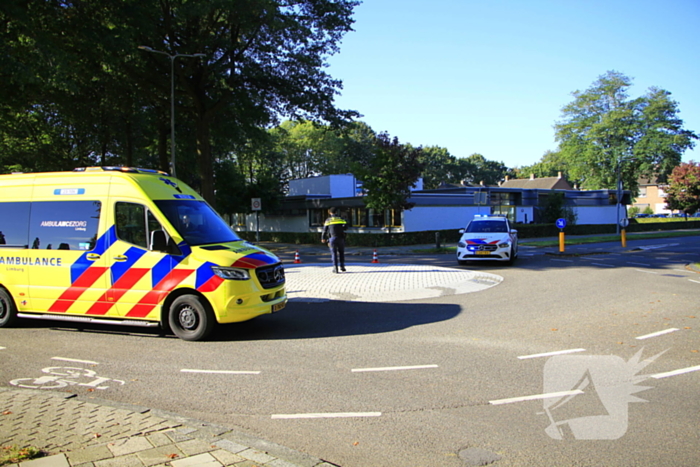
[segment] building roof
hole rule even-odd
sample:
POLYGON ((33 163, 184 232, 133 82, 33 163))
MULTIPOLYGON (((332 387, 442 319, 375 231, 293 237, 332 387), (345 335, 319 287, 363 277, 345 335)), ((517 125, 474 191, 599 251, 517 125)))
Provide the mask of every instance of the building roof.
POLYGON ((560 174, 558 177, 549 177, 535 178, 533 174, 529 179, 506 179, 501 185, 501 187, 506 188, 542 189, 574 190, 571 186, 560 174))

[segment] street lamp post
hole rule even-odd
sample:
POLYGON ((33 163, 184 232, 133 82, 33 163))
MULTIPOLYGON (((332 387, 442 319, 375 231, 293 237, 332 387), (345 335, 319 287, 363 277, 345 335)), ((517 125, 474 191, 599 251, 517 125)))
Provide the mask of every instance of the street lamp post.
POLYGON ((201 53, 193 54, 171 54, 162 51, 156 50, 146 46, 139 46, 138 48, 146 51, 164 55, 170 58, 171 66, 171 143, 171 173, 173 177, 176 177, 175 156, 176 151, 175 136, 175 83, 174 62, 177 57, 204 57, 205 55, 201 53))

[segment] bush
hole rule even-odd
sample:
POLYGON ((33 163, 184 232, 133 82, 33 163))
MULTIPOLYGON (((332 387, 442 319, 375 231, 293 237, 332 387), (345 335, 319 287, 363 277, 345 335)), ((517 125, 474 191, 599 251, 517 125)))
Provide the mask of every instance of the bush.
MULTIPOLYGON (((348 233, 347 244, 351 246, 370 247, 397 246, 427 244, 436 244, 436 234, 439 234, 440 245, 453 244, 458 242, 461 235, 457 229, 401 233, 348 233)), ((700 220, 686 220, 682 218, 638 218, 631 219, 626 231, 631 232, 660 231, 682 229, 700 229, 700 220)), ((298 233, 294 232, 260 232, 261 241, 290 244, 320 244, 321 236, 319 232, 298 233)), ((527 239, 558 236, 560 230, 553 224, 514 224, 520 239, 527 239)), ((616 233, 616 224, 596 224, 594 225, 568 225, 565 229, 566 235, 607 235, 616 233)), ((256 232, 236 232, 241 238, 254 242, 256 237, 256 232)))

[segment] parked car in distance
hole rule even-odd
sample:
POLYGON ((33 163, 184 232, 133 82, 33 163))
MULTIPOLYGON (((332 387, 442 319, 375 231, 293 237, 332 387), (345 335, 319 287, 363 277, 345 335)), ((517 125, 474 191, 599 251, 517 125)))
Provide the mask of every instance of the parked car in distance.
POLYGON ((518 235, 517 230, 511 228, 509 220, 505 217, 499 216, 477 215, 469 223, 466 228, 459 231, 462 235, 458 243, 457 254, 458 264, 463 265, 469 261, 488 260, 505 261, 511 264, 518 255, 518 235))

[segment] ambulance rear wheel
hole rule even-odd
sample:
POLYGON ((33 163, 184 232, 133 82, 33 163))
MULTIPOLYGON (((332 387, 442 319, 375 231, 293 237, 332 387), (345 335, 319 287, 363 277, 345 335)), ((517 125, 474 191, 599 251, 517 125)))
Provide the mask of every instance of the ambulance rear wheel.
POLYGON ((170 307, 168 319, 169 325, 176 336, 182 339, 192 341, 204 340, 211 332, 216 322, 213 313, 206 304, 202 302, 201 298, 195 295, 190 294, 183 295, 174 300, 170 307))
POLYGON ((16 322, 17 318, 17 310, 14 302, 12 298, 8 292, 4 289, 0 288, 0 327, 10 327, 16 322))

